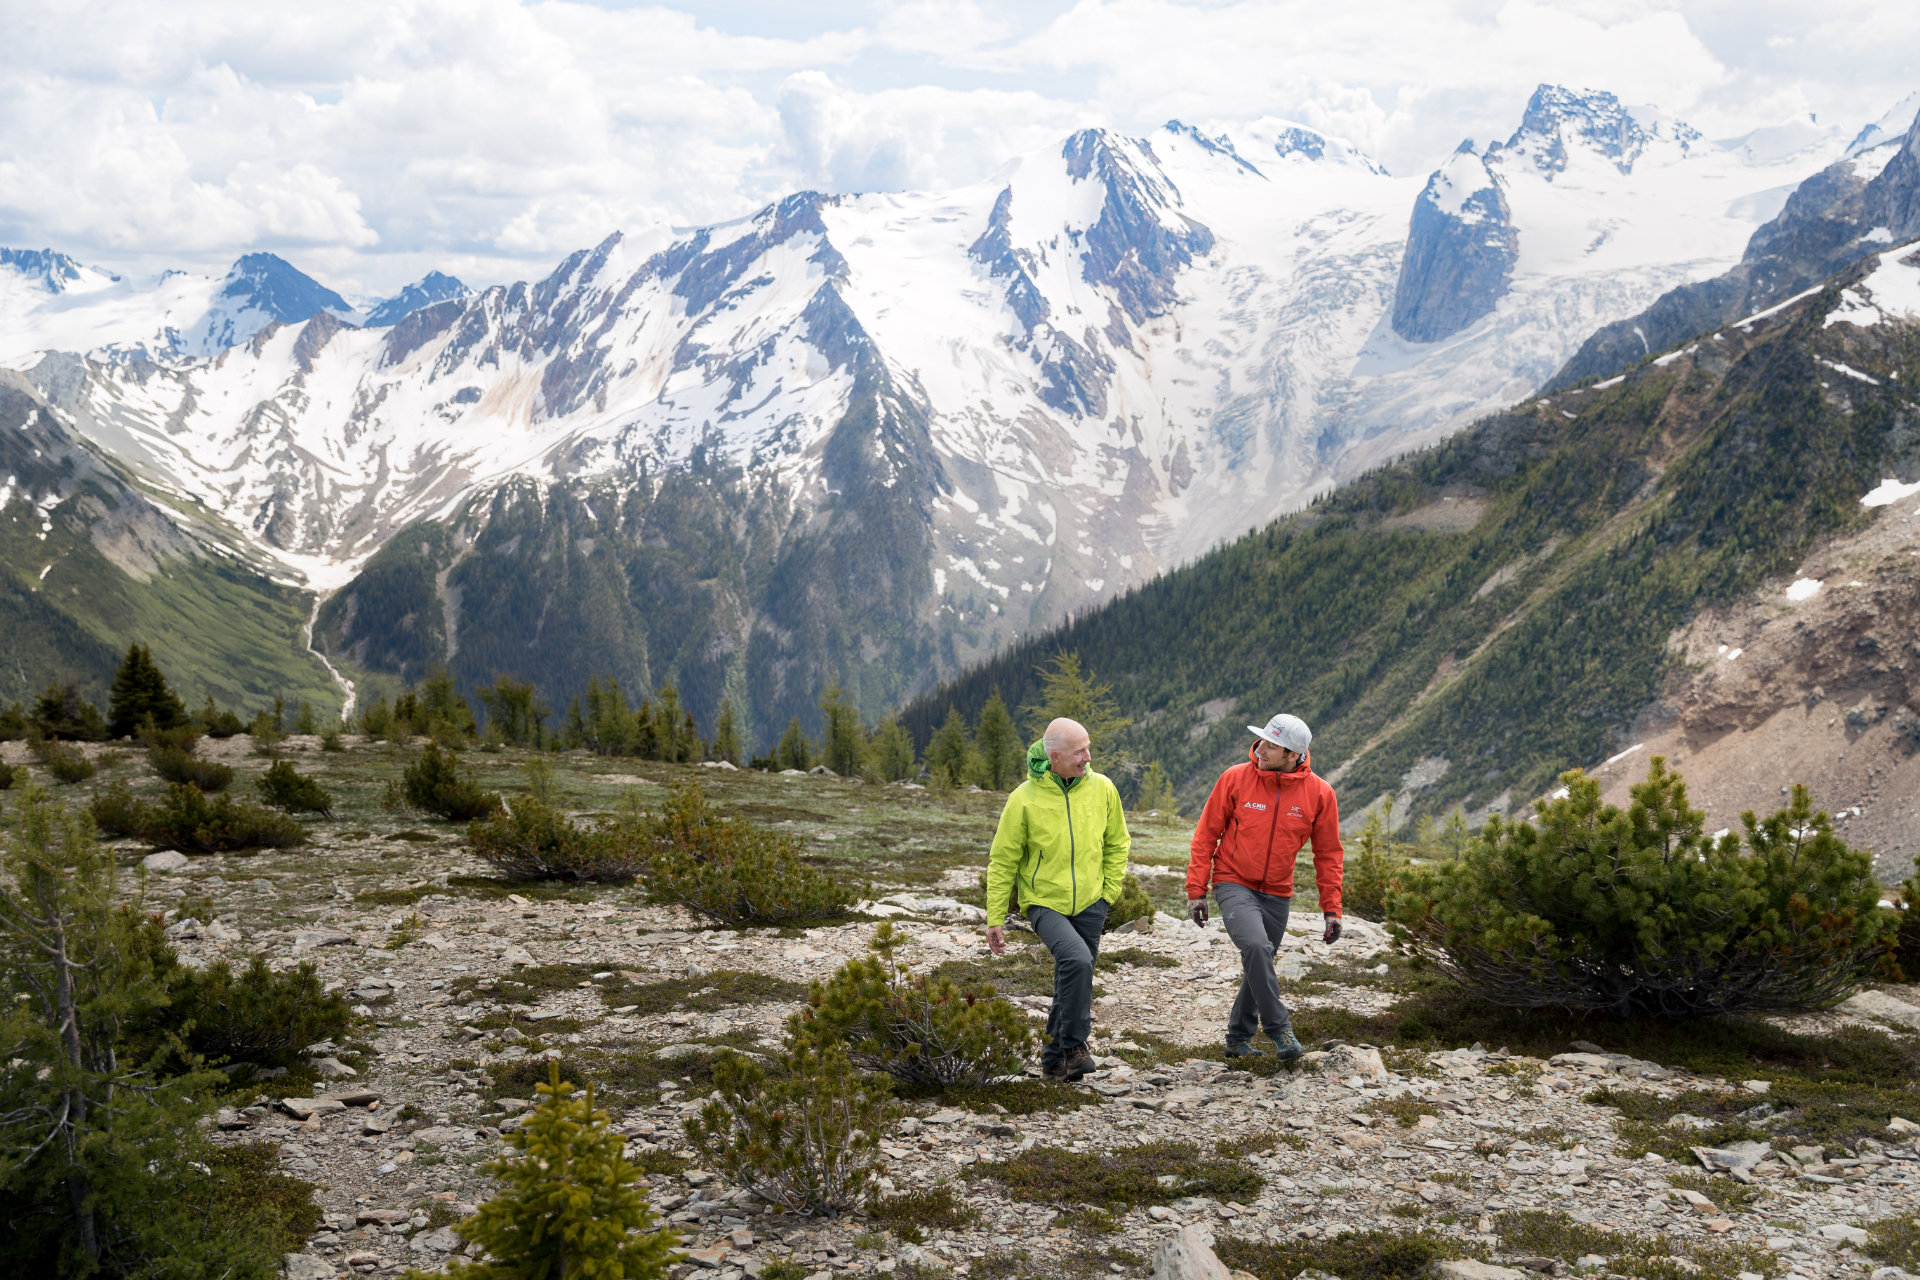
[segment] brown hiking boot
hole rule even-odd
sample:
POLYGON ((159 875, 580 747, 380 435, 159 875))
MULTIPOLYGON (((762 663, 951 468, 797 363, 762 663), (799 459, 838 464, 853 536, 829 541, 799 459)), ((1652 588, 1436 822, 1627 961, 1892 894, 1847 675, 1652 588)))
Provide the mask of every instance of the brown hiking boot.
POLYGON ((1060 1065, 1058 1077, 1069 1082, 1076 1082, 1096 1068, 1091 1053, 1083 1044, 1068 1051, 1060 1065))

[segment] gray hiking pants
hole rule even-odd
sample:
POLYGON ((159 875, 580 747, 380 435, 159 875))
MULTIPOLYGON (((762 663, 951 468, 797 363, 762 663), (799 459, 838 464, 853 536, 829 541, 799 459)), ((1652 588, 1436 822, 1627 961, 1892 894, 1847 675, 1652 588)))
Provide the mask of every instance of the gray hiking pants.
POLYGON ((1290 1013, 1281 998, 1273 959, 1283 943, 1292 899, 1264 894, 1231 882, 1219 882, 1213 888, 1224 928, 1240 953, 1243 966, 1242 981, 1230 1015, 1226 1035, 1227 1045, 1245 1045, 1263 1028, 1275 1038, 1290 1027, 1290 1013))
POLYGON ((1084 1044, 1090 1035, 1093 978, 1099 945, 1111 904, 1102 898, 1072 917, 1039 905, 1030 906, 1026 913, 1037 934, 1053 955, 1055 966, 1054 996, 1046 1028, 1047 1038, 1042 1055, 1043 1066, 1056 1064, 1071 1050, 1084 1044))

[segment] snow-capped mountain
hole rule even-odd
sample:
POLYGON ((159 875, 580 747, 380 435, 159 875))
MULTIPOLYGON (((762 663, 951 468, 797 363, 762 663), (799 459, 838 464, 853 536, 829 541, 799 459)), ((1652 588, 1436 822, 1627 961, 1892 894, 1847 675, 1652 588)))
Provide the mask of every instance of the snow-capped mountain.
POLYGON ((426 306, 445 301, 463 299, 471 296, 472 290, 456 278, 433 270, 420 280, 406 286, 396 294, 368 308, 364 322, 367 327, 385 327, 397 323, 407 315, 426 306))
MULTIPOLYGON (((606 539, 623 546, 624 645, 653 646, 652 678, 705 662, 710 686, 753 701, 762 724, 810 706, 823 678, 850 681, 876 710, 889 697, 1307 501, 1315 491, 1531 392, 1597 327, 1730 266, 1781 193, 1840 155, 1846 141, 1827 135, 1788 153, 1703 146, 1691 129, 1600 95, 1542 87, 1506 144, 1458 152, 1430 178, 1394 178, 1346 143, 1279 119, 1205 130, 1174 122, 1145 139, 1088 129, 959 191, 832 197, 802 192, 743 220, 642 247, 617 234, 538 281, 468 294, 431 276, 356 326, 344 301, 243 260, 217 289, 160 281, 140 291, 106 277, 49 294, 16 267, 1 298, 0 361, 24 369, 80 431, 150 481, 235 526, 319 588, 401 571, 395 548, 440 548, 407 599, 442 613, 441 656, 475 653, 476 628, 509 625, 461 576, 509 493, 546 495, 536 522, 551 554, 606 539), (668 661, 648 612, 688 585, 661 580, 660 547, 728 582, 705 620, 678 624, 703 652, 668 661), (704 533, 660 515, 679 485, 699 489, 704 533), (399 530, 431 517, 458 535, 393 543, 399 530), (886 529, 884 564, 860 543, 886 529), (713 565, 753 557, 737 581, 713 565)), ((376 667, 405 611, 378 625, 376 592, 348 590, 328 632, 376 667)), ((584 681, 580 655, 557 663, 584 681)))
POLYGON ((45 351, 84 352, 106 358, 141 358, 180 362, 207 359, 253 338, 268 326, 300 323, 324 312, 341 319, 358 320, 358 314, 347 301, 272 253, 252 253, 239 258, 223 279, 170 271, 149 281, 125 278, 81 264, 61 252, 0 249, 0 367, 21 367, 45 351))

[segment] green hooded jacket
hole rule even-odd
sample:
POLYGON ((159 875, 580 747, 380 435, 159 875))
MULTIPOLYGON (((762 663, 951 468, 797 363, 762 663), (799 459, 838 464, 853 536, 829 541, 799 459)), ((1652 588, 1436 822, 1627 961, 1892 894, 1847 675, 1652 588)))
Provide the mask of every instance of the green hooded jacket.
POLYGON ((1062 779, 1052 771, 1043 742, 1035 741, 1027 753, 1028 779, 1009 794, 991 848, 986 890, 987 924, 1001 924, 1016 898, 1023 909, 1038 904, 1072 917, 1101 899, 1115 903, 1121 893, 1131 846, 1121 800, 1111 779, 1091 770, 1078 779, 1062 779))

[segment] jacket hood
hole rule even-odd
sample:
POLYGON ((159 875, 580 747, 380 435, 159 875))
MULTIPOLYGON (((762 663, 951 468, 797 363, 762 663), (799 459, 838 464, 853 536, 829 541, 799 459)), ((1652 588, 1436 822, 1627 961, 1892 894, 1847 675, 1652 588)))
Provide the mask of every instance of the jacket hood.
POLYGON ((1037 781, 1043 779, 1051 772, 1049 756, 1044 744, 1044 739, 1037 739, 1030 746, 1027 752, 1026 760, 1029 777, 1037 781))
MULTIPOLYGON (((1302 762, 1296 769, 1287 774, 1275 774, 1275 778, 1298 776, 1312 773, 1311 755, 1310 751, 1303 754, 1302 762)), ((1248 759, 1258 771, 1259 765, 1257 754, 1257 746, 1250 746, 1248 750, 1248 759)))

